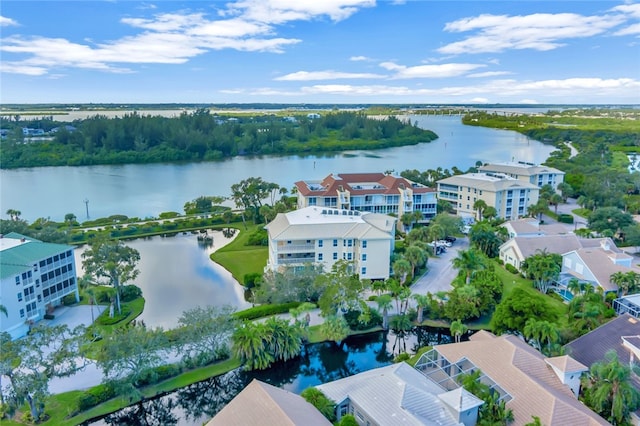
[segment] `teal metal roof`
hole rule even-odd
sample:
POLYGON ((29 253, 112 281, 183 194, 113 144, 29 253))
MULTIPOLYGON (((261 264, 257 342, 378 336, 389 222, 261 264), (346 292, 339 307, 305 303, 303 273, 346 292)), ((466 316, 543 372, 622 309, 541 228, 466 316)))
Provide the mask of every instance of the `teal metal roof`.
POLYGON ((68 250, 74 250, 73 246, 43 242, 15 233, 9 233, 2 238, 20 239, 25 238, 26 242, 0 251, 0 279, 14 276, 27 270, 31 270, 35 264, 42 260, 68 250))

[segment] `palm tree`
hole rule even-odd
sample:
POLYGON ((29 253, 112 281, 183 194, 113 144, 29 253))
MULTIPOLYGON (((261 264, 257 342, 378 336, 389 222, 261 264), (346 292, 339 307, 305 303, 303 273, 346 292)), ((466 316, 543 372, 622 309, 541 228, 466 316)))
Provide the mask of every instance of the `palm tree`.
POLYGON ((629 278, 630 278, 625 272, 617 271, 610 276, 610 281, 618 287, 618 290, 622 297, 628 293, 630 285, 629 278))
POLYGON ((573 278, 568 282, 567 289, 570 291, 574 297, 579 295, 582 291, 582 286, 578 279, 573 278))
POLYGON ((267 350, 268 336, 267 338, 263 324, 246 321, 236 329, 232 335, 233 349, 234 355, 244 362, 246 370, 261 369, 266 369, 274 360, 273 354, 267 350))
POLYGON ((468 329, 460 320, 456 320, 451 323, 450 328, 450 333, 454 336, 456 344, 457 343, 459 343, 463 334, 465 334, 468 329))
POLYGON ((405 282, 409 273, 413 270, 410 262, 404 258, 400 258, 393 263, 392 267, 394 274, 398 278, 401 283, 405 282))
POLYGON ((441 225, 437 224, 431 224, 428 228, 427 235, 428 233, 428 237, 431 242, 435 242, 435 241, 445 237, 445 231, 443 227, 441 225))
POLYGON ((469 284, 473 273, 478 270, 483 270, 487 268, 486 260, 483 254, 476 249, 470 248, 471 249, 459 251, 457 257, 453 259, 452 263, 453 267, 464 273, 466 277, 465 283, 469 284))
POLYGON ((416 301, 417 309, 417 323, 419 324, 423 323, 424 309, 430 307, 431 298, 426 294, 414 294, 412 298, 416 301))
POLYGON ((382 312, 383 318, 383 322, 382 326, 385 331, 389 328, 388 314, 388 310, 392 307, 392 297, 388 294, 382 294, 376 298, 377 306, 378 304, 378 309, 382 312))
POLYGON ((6 307, 4 305, 0 304, 0 312, 3 313, 7 318, 8 316, 8 311, 6 307))
POLYGON ((596 412, 604 417, 613 424, 628 424, 630 417, 630 413, 636 410, 640 405, 640 394, 631 383, 631 368, 625 364, 620 362, 615 351, 611 350, 605 356, 604 360, 591 365, 588 378, 590 385, 585 391, 585 403, 596 412))
POLYGON ((404 254, 404 258, 411 264, 411 276, 415 276, 415 270, 417 266, 418 268, 426 263, 427 257, 425 251, 419 247, 415 245, 410 245, 412 246, 407 247, 404 254))
POLYGON ((483 217, 483 211, 488 207, 487 203, 483 200, 481 199, 477 199, 473 204, 473 209, 476 210, 477 217, 478 221, 482 221, 483 217))
POLYGON ((549 204, 553 205, 555 214, 557 214, 558 205, 563 202, 563 199, 561 195, 556 193, 553 193, 549 199, 549 204))

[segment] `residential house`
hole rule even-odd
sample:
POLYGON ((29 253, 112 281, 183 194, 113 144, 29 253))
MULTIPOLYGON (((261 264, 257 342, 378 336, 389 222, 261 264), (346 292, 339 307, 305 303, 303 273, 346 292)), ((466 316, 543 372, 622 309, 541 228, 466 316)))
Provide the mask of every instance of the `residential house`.
POLYGON ((342 209, 315 207, 306 207, 287 213, 279 213, 274 220, 265 226, 268 233, 269 256, 266 270, 276 271, 284 267, 299 266, 310 263, 321 264, 325 271, 330 271, 334 263, 340 260, 353 261, 354 272, 364 279, 387 279, 390 273, 390 259, 394 246, 396 218, 387 215, 342 209))
POLYGON ((336 413, 338 420, 348 414, 352 414, 360 426, 375 425, 387 426, 402 425, 410 425, 470 426, 475 425, 478 417, 478 409, 484 402, 459 386, 450 390, 442 387, 406 363, 402 362, 384 367, 366 371, 355 375, 317 386, 325 395, 336 403, 336 413))
MULTIPOLYGON (((626 312, 565 345, 565 352, 581 363, 590 367, 597 362, 604 361, 606 353, 614 349, 621 363, 629 366, 638 365, 640 358, 640 320, 626 312)), ((631 384, 640 392, 640 378, 635 374, 631 374, 631 384)), ((640 425, 640 412, 636 411, 632 416, 633 424, 640 425)))
MULTIPOLYGON (((298 208, 313 206, 336 208, 395 215, 400 219, 404 214, 419 212, 423 215, 417 222, 427 222, 437 214, 437 198, 435 189, 416 183, 404 178, 381 173, 358 173, 356 174, 344 174, 330 175, 320 181, 300 181, 295 183, 298 193, 298 208)), ((398 225, 402 224, 399 219, 398 225)))
POLYGON ((479 172, 488 173, 501 173, 528 183, 541 187, 547 184, 551 185, 557 192, 557 186, 564 181, 564 172, 554 168, 542 165, 537 165, 533 163, 518 161, 520 162, 490 163, 477 168, 479 172))
POLYGON ((607 425, 606 420, 590 410, 577 399, 581 374, 587 371, 587 367, 569 356, 547 358, 515 335, 496 336, 486 331, 478 331, 466 342, 438 345, 421 356, 415 367, 445 388, 449 389, 457 386, 457 378, 462 374, 468 374, 479 369, 481 373, 480 380, 496 392, 500 400, 505 401, 506 408, 511 409, 514 416, 514 425, 522 425, 532 422, 534 416, 539 417, 542 425, 607 425))
POLYGON ((331 426, 330 422, 312 405, 298 395, 263 382, 253 378, 252 383, 248 385, 205 425, 210 426, 296 426, 331 426))
POLYGON ((571 279, 576 279, 581 282, 590 284, 596 288, 601 288, 605 293, 610 292, 618 293, 618 286, 610 280, 613 273, 620 272, 626 273, 632 271, 640 274, 640 268, 632 264, 633 257, 619 250, 609 238, 603 238, 599 240, 599 245, 588 247, 584 245, 592 242, 588 239, 581 240, 583 247, 563 254, 562 268, 558 282, 562 286, 567 286, 571 279))
POLYGON ((565 234, 569 233, 566 226, 557 223, 545 224, 540 223, 537 219, 528 217, 530 218, 524 218, 508 221, 500 225, 505 228, 510 238, 519 237, 535 237, 540 236, 565 234))
POLYGON ((539 194, 539 189, 536 185, 513 178, 503 174, 493 173, 469 173, 460 175, 456 175, 437 181, 438 199, 448 201, 459 216, 473 217, 477 214, 473 204, 478 200, 483 200, 487 205, 495 208, 497 212, 497 217, 508 220, 516 219, 525 216, 530 206, 537 203, 539 194))
POLYGON ((582 247, 579 238, 573 234, 566 234, 564 235, 546 235, 535 237, 519 237, 511 238, 500 246, 499 251, 499 257, 504 263, 514 266, 517 270, 522 271, 522 266, 527 258, 541 252, 560 254, 561 255, 568 252, 582 247))
POLYGON ((72 294, 79 300, 75 268, 74 247, 66 245, 47 243, 15 233, 0 236, 0 272, 1 282, 0 303, 7 309, 7 315, 0 314, 0 331, 9 333, 13 339, 26 335, 33 323, 43 318, 47 310, 61 304, 64 296, 72 294))

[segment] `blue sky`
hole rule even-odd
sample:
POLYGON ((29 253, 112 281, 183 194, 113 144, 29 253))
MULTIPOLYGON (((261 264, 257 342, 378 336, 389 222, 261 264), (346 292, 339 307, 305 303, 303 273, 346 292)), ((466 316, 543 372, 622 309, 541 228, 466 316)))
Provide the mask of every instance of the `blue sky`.
POLYGON ((640 104, 640 1, 499 1, 253 0, 225 1, 47 1, 3 0, 0 12, 0 103, 163 103, 263 103, 563 103, 640 104))

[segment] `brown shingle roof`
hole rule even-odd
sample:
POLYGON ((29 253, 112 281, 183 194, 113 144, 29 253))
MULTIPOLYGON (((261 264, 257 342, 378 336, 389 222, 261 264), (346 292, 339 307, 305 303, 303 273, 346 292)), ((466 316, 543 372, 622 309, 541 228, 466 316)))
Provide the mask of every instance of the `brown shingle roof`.
POLYGON ((546 359, 546 362, 559 370, 559 371, 567 373, 576 372, 580 372, 588 370, 588 367, 578 361, 567 355, 552 357, 546 359))
POLYGON ((413 182, 402 177, 397 177, 380 173, 344 173, 346 174, 329 175, 319 182, 303 181, 294 182, 298 192, 304 196, 335 196, 340 186, 353 195, 381 194, 398 194, 398 189, 402 183, 407 188, 411 188, 414 193, 422 193, 437 192, 434 188, 427 187, 413 182), (380 187, 375 189, 371 188, 356 188, 361 184, 367 183, 377 183, 380 187))
POLYGON ((298 395, 254 379, 251 383, 230 402, 212 419, 208 422, 206 426, 289 426, 303 425, 316 426, 331 426, 330 422, 314 407, 298 395))
POLYGON ((473 335, 470 341, 436 346, 436 350, 451 362, 456 362, 465 357, 475 364, 478 368, 513 397, 505 406, 513 410, 516 425, 522 425, 530 422, 533 416, 538 416, 545 425, 604 425, 608 423, 577 400, 568 386, 562 384, 551 368, 545 361, 545 357, 533 348, 514 335, 505 335, 498 337, 486 332, 480 332, 473 335))
POLYGON ((635 336, 640 335, 640 321, 629 314, 623 314, 586 334, 576 339, 565 346, 566 350, 573 358, 590 367, 594 363, 603 360, 606 353, 611 349, 616 350, 619 360, 624 363, 628 363, 630 359, 630 351, 623 347, 622 336, 635 336))

